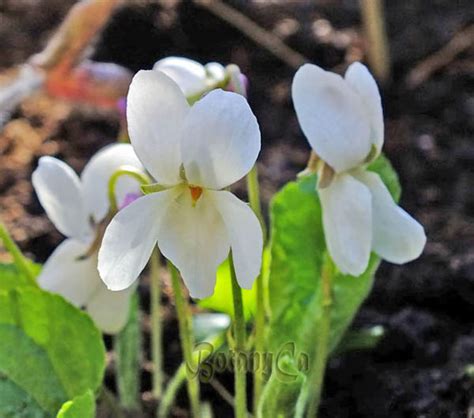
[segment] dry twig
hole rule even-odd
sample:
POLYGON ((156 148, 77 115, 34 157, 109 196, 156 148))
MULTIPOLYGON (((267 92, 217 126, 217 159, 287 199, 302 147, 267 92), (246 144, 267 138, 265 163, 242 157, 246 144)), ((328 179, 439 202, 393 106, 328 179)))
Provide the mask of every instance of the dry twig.
POLYGON ((456 57, 462 52, 468 49, 474 45, 474 25, 470 25, 463 30, 457 33, 445 46, 416 65, 409 73, 406 78, 406 82, 409 88, 416 88, 430 78, 432 74, 453 62, 456 57))
POLYGON ((308 59, 285 44, 279 37, 264 29, 252 20, 237 10, 219 0, 193 0, 196 4, 207 9, 214 14, 238 29, 248 37, 269 51, 284 62, 289 66, 296 69, 305 63, 309 61, 308 59))

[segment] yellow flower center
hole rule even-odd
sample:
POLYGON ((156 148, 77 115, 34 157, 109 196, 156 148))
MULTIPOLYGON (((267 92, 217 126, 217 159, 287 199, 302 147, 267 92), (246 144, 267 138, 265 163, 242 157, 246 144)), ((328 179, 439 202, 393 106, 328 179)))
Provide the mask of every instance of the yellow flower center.
POLYGON ((202 194, 203 190, 201 187, 197 186, 188 186, 190 191, 193 203, 193 205, 196 204, 196 203, 202 194))

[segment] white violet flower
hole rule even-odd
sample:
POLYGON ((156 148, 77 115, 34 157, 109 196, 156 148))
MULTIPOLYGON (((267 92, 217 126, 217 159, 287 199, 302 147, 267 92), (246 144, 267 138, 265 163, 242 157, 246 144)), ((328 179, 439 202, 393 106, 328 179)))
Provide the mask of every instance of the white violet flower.
POLYGON ((316 65, 306 64, 298 70, 293 80, 292 91, 293 102, 300 125, 311 146, 319 159, 319 178, 318 189, 323 212, 323 223, 328 250, 341 272, 357 276, 364 273, 372 250, 382 258, 393 263, 401 264, 419 257, 427 240, 423 227, 406 212, 395 203, 379 175, 366 169, 367 164, 380 154, 384 139, 384 124, 380 94, 375 81, 365 66, 355 62, 348 69, 344 78, 334 73, 325 71, 316 65))
POLYGON ((190 97, 203 92, 212 84, 219 82, 223 82, 226 76, 225 68, 217 62, 213 62, 203 65, 196 61, 182 57, 176 57, 172 56, 160 60, 155 63, 153 69, 164 73, 177 83, 186 97, 190 97))
POLYGON ((254 164, 260 150, 260 133, 258 124, 246 100, 240 95, 215 89, 191 107, 181 89, 171 78, 159 71, 140 71, 135 76, 129 89, 127 115, 130 138, 135 151, 145 167, 164 190, 140 198, 119 212, 113 219, 106 230, 99 254, 99 272, 106 285, 113 290, 124 290, 135 281, 147 262, 157 242, 163 255, 179 269, 192 297, 203 298, 213 294, 216 277, 216 270, 232 250, 237 279, 241 287, 249 289, 260 270, 262 247, 262 232, 258 219, 248 205, 224 189, 247 174, 254 164))
MULTIPOLYGON (((108 185, 110 176, 121 166, 131 166, 143 170, 142 166, 135 154, 130 144, 115 144, 104 148, 94 155, 85 167, 80 179, 71 167, 59 160, 49 156, 40 158, 38 167, 32 175, 32 181, 39 200, 49 218, 59 231, 68 238, 55 249, 45 264, 38 279, 39 285, 46 290, 58 293, 77 306, 84 307, 102 331, 113 334, 121 330, 126 322, 129 309, 129 301, 133 288, 120 292, 113 292, 107 289, 101 280, 97 268, 97 249, 93 247, 100 233, 99 225, 105 220, 109 212, 108 185)), ((118 179, 115 190, 118 208, 122 207, 141 194, 139 184, 136 180, 123 176, 118 179)))

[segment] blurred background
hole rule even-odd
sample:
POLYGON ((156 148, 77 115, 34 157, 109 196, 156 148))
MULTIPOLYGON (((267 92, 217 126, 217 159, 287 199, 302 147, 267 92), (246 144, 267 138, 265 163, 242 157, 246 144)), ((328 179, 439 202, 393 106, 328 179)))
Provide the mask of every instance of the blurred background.
MULTIPOLYGON (((403 267, 383 263, 377 274, 374 290, 354 322, 355 329, 383 325, 386 332, 375 349, 340 354, 329 363, 321 415, 329 417, 474 417, 474 4, 472 0, 412 0, 384 2, 388 58, 384 61, 370 56, 377 47, 367 31, 359 0, 284 1, 280 0, 226 1, 222 10, 192 1, 124 0, 112 12, 94 42, 82 51, 93 61, 118 63, 120 83, 133 72, 151 68, 156 60, 170 55, 185 56, 202 62, 236 63, 249 79, 249 101, 259 121, 263 140, 259 166, 265 209, 272 195, 306 166, 309 148, 298 126, 290 95, 291 80, 297 67, 307 61, 341 73, 355 59, 370 63, 379 76, 385 114, 385 152, 398 172, 403 189, 401 205, 425 226, 429 240, 422 258, 403 267)), ((0 137, 0 215, 23 251, 37 261, 43 263, 62 238, 46 218, 32 190, 30 178, 40 156, 55 155, 80 171, 90 156, 105 145, 115 141, 121 129, 121 115, 115 106, 89 98, 77 100, 60 78, 51 78, 47 88, 38 89, 4 112, 0 137)), ((71 0, 0 0, 0 89, 18 77, 18 66, 43 49, 75 2, 71 0)), ((179 354, 177 331, 171 308, 167 314, 166 339, 171 343, 165 368, 170 372, 177 367, 179 354)), ((143 367, 143 392, 150 389, 150 375, 143 367)), ((147 287, 142 281, 143 306, 148 304, 147 287)), ((237 184, 236 192, 245 198, 244 186, 237 184)), ((230 416, 224 404, 220 416, 230 416)), ((204 391, 206 397, 217 396, 210 390, 204 391)))

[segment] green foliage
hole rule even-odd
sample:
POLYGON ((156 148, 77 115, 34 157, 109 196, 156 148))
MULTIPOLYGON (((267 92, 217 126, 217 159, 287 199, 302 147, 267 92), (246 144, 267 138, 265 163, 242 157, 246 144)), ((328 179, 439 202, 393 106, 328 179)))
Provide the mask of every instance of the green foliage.
POLYGON ((141 329, 141 319, 138 294, 135 292, 131 299, 128 322, 124 328, 114 339, 114 349, 116 357, 116 381, 121 405, 128 410, 139 409, 140 385, 140 369, 142 340, 141 329))
POLYGON ((60 410, 57 415, 57 418, 95 418, 95 398, 93 393, 90 389, 82 395, 77 396, 63 404, 60 410))
POLYGON ((13 288, 12 276, 4 274, 0 277, 0 352, 0 417, 54 417, 63 403, 89 390, 96 391, 101 384, 105 365, 105 351, 101 334, 87 315, 67 302, 60 296, 51 294, 29 284, 13 288))
MULTIPOLYGON (((219 266, 216 276, 216 283, 215 290, 212 296, 198 301, 198 305, 203 308, 227 314, 233 319, 234 315, 229 259, 227 259, 219 266)), ((253 286, 250 290, 242 289, 242 293, 244 308, 244 314, 246 321, 254 317, 256 309, 256 286, 255 282, 253 286)), ((270 248, 265 248, 263 253, 262 272, 264 283, 268 280, 270 265, 270 248)))
MULTIPOLYGON (((314 358, 322 311, 322 292, 320 278, 326 249, 319 198, 315 190, 316 184, 316 176, 312 175, 287 184, 274 198, 271 207, 272 232, 271 255, 272 261, 268 287, 271 316, 267 339, 268 350, 275 351, 287 342, 295 342, 297 353, 307 353, 310 359, 314 358)), ((360 306, 372 288, 374 274, 379 264, 378 256, 372 254, 367 270, 359 278, 345 275, 336 270, 331 280, 332 302, 330 309, 330 328, 329 349, 330 353, 337 346, 360 306)), ((370 170, 377 171, 396 200, 401 195, 397 177, 387 159, 382 156, 370 165, 370 170)), ((273 397, 280 391, 285 391, 285 384, 281 383, 281 388, 276 381, 273 397)))
POLYGON ((295 361, 291 357, 285 356, 278 362, 279 366, 278 372, 272 373, 269 380, 266 385, 259 405, 257 417, 280 418, 295 417, 298 413, 297 411, 299 407, 298 400, 304 384, 306 380, 305 374, 300 371, 295 364, 295 361), (294 378, 289 381, 284 380, 278 375, 283 371, 294 378))
POLYGON ((368 170, 378 173, 381 178, 385 184, 393 198, 397 202, 399 201, 401 194, 401 187, 399 181, 398 175, 391 164, 389 160, 382 154, 368 166, 368 170))
MULTIPOLYGON (((232 294, 231 279, 229 260, 228 258, 218 267, 216 278, 216 284, 214 292, 210 297, 202 299, 197 304, 203 308, 227 314, 233 318, 234 314, 232 294)), ((255 293, 256 286, 255 285, 249 290, 243 289, 242 294, 244 305, 244 314, 246 319, 248 319, 254 315, 256 302, 255 293)))
MULTIPOLYGON (((35 286, 35 283, 29 278, 13 263, 0 263, 0 289, 5 290, 13 289, 13 288, 21 286, 35 286)), ((34 274, 36 276, 38 275, 41 269, 41 265, 34 263, 30 261, 26 261, 28 267, 34 274)))

